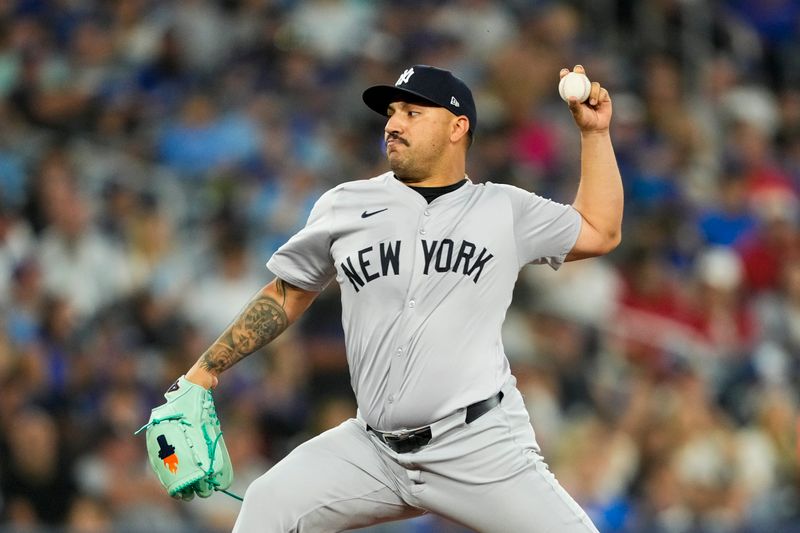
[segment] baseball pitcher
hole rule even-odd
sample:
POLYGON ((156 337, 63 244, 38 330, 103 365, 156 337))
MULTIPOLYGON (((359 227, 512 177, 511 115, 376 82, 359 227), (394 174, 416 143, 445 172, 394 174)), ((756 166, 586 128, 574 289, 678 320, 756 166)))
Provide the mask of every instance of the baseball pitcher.
POLYGON ((416 64, 402 72, 395 84, 370 87, 362 94, 366 106, 387 117, 383 134, 390 171, 371 179, 343 183, 320 196, 305 226, 269 259, 267 266, 275 275, 186 374, 167 392, 167 403, 155 410, 147 427, 150 460, 169 493, 177 497, 205 496, 230 484, 232 470, 210 393, 225 370, 274 339, 302 314, 331 280, 340 284, 347 357, 358 409, 355 417, 301 445, 248 487, 234 531, 241 533, 336 532, 433 512, 479 532, 597 533, 588 516, 556 481, 543 459, 502 345, 501 327, 519 271, 524 265, 545 263, 556 270, 563 262, 606 254, 619 244, 624 195, 609 133, 612 105, 608 92, 595 82, 585 103, 568 97, 568 107, 581 134, 581 176, 573 205, 562 205, 510 185, 472 182, 466 174, 466 155, 479 124, 471 90, 449 71, 416 64))

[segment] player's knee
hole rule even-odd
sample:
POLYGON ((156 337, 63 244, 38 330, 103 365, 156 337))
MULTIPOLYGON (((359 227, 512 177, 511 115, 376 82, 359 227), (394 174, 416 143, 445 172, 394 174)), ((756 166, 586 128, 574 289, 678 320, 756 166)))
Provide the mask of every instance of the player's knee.
POLYGON ((267 533, 294 533, 298 531, 298 524, 302 511, 297 508, 298 495, 281 488, 275 479, 266 474, 252 482, 245 492, 244 499, 237 523, 235 533, 248 533, 252 532, 267 533))
POLYGON ((321 533, 343 530, 356 523, 347 506, 332 505, 313 491, 302 490, 277 476, 271 476, 267 473, 256 480, 248 487, 234 533, 321 533))

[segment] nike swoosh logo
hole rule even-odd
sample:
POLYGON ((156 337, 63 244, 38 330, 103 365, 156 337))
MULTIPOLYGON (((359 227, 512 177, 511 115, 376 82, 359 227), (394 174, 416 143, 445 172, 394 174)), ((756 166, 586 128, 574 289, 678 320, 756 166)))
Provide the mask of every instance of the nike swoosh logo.
POLYGON ((384 208, 379 210, 371 212, 364 211, 361 215, 361 218, 367 218, 374 215, 382 212, 388 210, 388 208, 384 208))

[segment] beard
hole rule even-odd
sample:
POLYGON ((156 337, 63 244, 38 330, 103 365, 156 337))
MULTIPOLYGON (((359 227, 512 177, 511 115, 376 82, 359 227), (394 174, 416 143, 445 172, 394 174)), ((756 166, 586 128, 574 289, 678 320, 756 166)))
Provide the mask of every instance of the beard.
POLYGON ((410 144, 406 139, 395 136, 387 139, 392 139, 403 146, 398 150, 391 150, 387 147, 386 153, 390 168, 397 179, 407 184, 419 183, 426 180, 429 169, 426 164, 420 164, 419 158, 410 153, 410 144))
POLYGON ((408 158, 396 158, 389 158, 390 169, 391 169, 397 179, 407 184, 418 183, 424 181, 425 177, 425 171, 420 169, 408 158))

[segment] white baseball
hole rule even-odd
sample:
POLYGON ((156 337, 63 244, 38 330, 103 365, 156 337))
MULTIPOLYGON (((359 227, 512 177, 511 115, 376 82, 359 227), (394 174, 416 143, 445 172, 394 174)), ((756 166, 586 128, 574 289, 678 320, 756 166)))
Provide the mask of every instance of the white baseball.
POLYGON ((591 82, 585 74, 576 72, 569 72, 559 81, 559 94, 564 101, 568 102, 570 97, 574 96, 581 103, 587 100, 589 96, 591 88, 591 82))

